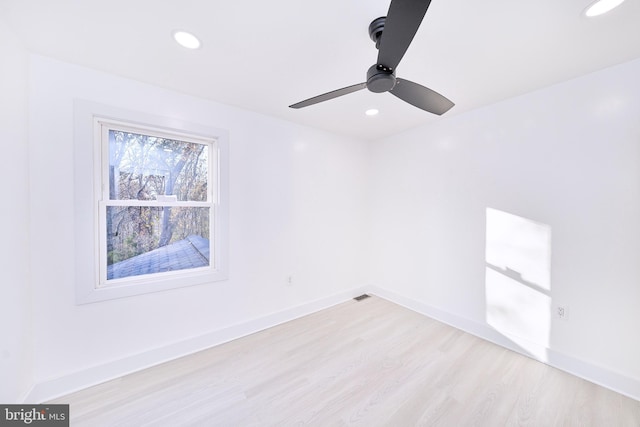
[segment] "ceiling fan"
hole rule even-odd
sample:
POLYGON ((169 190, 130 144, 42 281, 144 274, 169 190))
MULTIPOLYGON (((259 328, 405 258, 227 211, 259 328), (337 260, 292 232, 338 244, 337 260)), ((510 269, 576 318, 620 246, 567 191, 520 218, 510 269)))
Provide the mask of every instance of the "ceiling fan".
POLYGON ((423 19, 430 4, 431 0, 392 0, 386 17, 377 18, 369 26, 369 34, 379 51, 377 63, 368 69, 366 82, 346 87, 330 92, 290 105, 290 108, 299 109, 358 91, 366 88, 370 91, 376 93, 389 92, 393 95, 418 108, 434 114, 441 115, 453 107, 454 103, 442 95, 417 83, 395 77, 395 70, 403 57, 415 35, 423 19))

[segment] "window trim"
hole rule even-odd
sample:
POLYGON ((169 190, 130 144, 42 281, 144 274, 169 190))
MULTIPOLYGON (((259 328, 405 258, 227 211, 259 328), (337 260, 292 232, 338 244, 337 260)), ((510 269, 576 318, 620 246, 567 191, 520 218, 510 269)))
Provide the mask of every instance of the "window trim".
POLYGON ((76 304, 82 304, 120 298, 224 280, 228 280, 228 248, 229 206, 228 183, 229 144, 227 131, 185 121, 112 107, 76 99, 74 103, 75 192, 76 294, 76 304), (101 251, 99 234, 102 230, 100 208, 103 198, 103 150, 101 121, 142 131, 165 132, 172 137, 182 137, 189 139, 214 141, 217 164, 213 166, 217 173, 212 182, 218 191, 213 191, 211 213, 213 237, 210 241, 212 254, 211 267, 207 267, 138 276, 129 280, 120 280, 101 286, 101 251))

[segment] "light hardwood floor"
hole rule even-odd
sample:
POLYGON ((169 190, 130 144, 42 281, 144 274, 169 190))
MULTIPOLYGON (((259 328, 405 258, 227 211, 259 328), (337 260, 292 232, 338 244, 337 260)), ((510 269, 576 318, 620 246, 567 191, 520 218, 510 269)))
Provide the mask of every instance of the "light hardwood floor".
POLYGON ((640 426, 640 402, 636 401, 485 341, 377 297, 371 297, 360 302, 350 301, 291 322, 57 399, 51 403, 70 403, 71 426, 292 426, 303 425, 326 426, 487 426, 640 426))

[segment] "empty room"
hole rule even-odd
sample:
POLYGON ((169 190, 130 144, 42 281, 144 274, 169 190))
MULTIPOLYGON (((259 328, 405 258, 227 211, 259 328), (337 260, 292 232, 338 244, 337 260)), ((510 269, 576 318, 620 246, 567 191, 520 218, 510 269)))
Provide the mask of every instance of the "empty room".
POLYGON ((474 426, 640 426, 640 1, 515 1, 423 0, 223 2, 198 0, 158 1, 0 0, 0 115, 3 242, 0 259, 0 425, 145 426, 474 426))

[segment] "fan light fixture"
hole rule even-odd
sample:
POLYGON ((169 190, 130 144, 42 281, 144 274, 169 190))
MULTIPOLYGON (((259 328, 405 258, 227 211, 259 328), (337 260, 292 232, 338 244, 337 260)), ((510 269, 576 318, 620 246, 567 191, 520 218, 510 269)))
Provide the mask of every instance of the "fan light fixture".
POLYGON ((606 13, 610 11, 620 5, 625 0, 597 0, 585 9, 585 15, 588 17, 593 17, 601 15, 606 13))
POLYGON ((370 109, 365 112, 365 114, 368 116, 375 116, 379 114, 379 110, 375 109, 370 109))
POLYGON ((177 43, 186 48, 191 49, 197 49, 201 46, 201 42, 197 37, 190 33, 185 31, 177 30, 173 32, 173 37, 177 43))
POLYGON ((430 0, 391 0, 387 16, 379 17, 372 21, 368 28, 369 36, 378 49, 377 61, 366 71, 366 81, 325 93, 291 105, 290 108, 298 109, 307 107, 366 89, 373 93, 382 93, 386 92, 413 106, 430 113, 438 115, 444 114, 454 106, 453 102, 433 90, 414 82, 396 77, 396 69, 412 41, 425 15, 430 4, 430 0))

